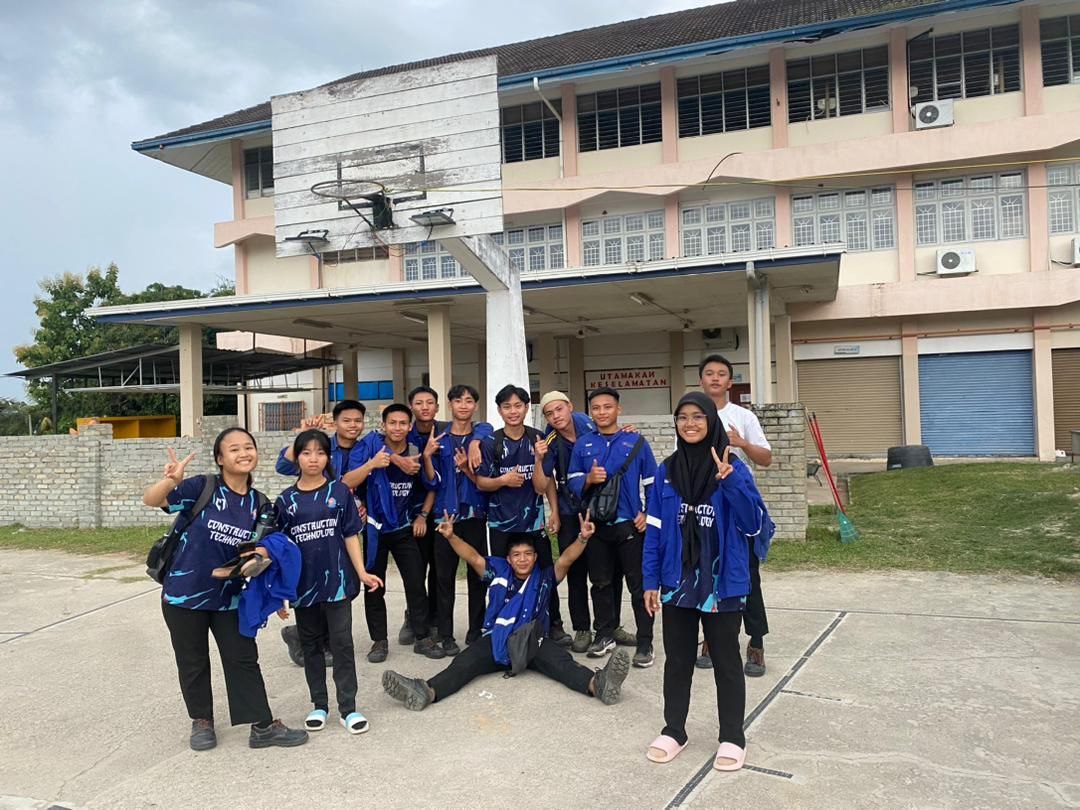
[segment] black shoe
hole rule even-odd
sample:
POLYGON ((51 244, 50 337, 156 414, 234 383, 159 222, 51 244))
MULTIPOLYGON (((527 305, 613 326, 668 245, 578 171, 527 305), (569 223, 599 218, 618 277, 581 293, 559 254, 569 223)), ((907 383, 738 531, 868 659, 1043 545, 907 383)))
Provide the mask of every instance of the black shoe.
POLYGON ((274 720, 266 729, 259 729, 252 724, 249 739, 250 748, 283 747, 294 747, 305 744, 309 738, 308 732, 304 730, 287 728, 280 720, 274 720))
POLYGON ((757 648, 748 645, 746 652, 746 658, 744 668, 744 674, 748 677, 762 677, 766 672, 766 668, 763 648, 757 648))
POLYGON ((480 640, 482 634, 480 631, 474 632, 471 631, 466 634, 465 641, 466 645, 470 646, 480 640))
POLYGON ((415 635, 410 622, 408 610, 406 611, 403 624, 399 631, 398 638, 399 644, 405 646, 415 643, 415 635))
POLYGON ((626 651, 621 649, 615 651, 603 669, 597 670, 593 678, 594 695, 606 705, 610 705, 618 701, 621 691, 621 686, 630 669, 630 656, 626 651))
POLYGON ((403 703, 408 710, 419 711, 427 707, 432 701, 428 685, 424 680, 405 677, 391 670, 383 672, 382 685, 386 693, 391 697, 403 703))
POLYGON ((575 632, 571 645, 571 651, 575 653, 586 653, 593 640, 591 631, 586 630, 575 632))
POLYGON ((388 656, 388 641, 384 639, 383 640, 374 642, 367 656, 368 663, 381 663, 385 662, 388 656))
POLYGON ((587 656, 597 658, 602 657, 611 651, 616 648, 616 640, 610 637, 597 635, 594 641, 588 648, 587 656))
POLYGON ((209 750, 216 746, 217 740, 213 722, 209 720, 193 720, 192 725, 189 743, 192 750, 199 751, 209 750))
POLYGON ((571 646, 573 640, 565 631, 562 626, 552 626, 547 636, 550 641, 561 647, 567 647, 571 646))
POLYGON ((638 645, 632 660, 633 666, 640 668, 647 668, 652 666, 655 660, 652 643, 648 642, 644 642, 638 645))
POLYGON ((461 648, 453 637, 445 637, 441 643, 441 647, 446 656, 454 656, 461 652, 461 648))
POLYGON ((444 658, 447 654, 441 646, 436 642, 434 638, 429 636, 423 639, 418 640, 414 643, 413 648, 414 653, 420 654, 432 659, 438 660, 444 658))
POLYGON ((298 666, 303 667, 304 665, 303 653, 300 644, 298 630, 295 625, 288 625, 281 628, 281 636, 288 649, 288 654, 293 663, 298 666))

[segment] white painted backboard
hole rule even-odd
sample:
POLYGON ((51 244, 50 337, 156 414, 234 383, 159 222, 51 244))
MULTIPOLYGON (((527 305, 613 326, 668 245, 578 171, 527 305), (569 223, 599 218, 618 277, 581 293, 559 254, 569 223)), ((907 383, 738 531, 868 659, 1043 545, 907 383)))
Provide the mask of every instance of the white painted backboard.
POLYGON ((278 257, 308 254, 305 243, 284 240, 306 230, 327 230, 329 243, 313 244, 315 250, 323 252, 425 240, 495 233, 503 230, 499 113, 496 57, 490 56, 378 76, 272 98, 276 243, 278 257), (379 181, 388 187, 388 196, 404 195, 426 190, 427 198, 398 203, 394 209, 395 229, 373 231, 352 209, 311 193, 313 184, 340 178, 379 181), (455 224, 431 228, 411 222, 410 215, 441 208, 452 208, 455 224))

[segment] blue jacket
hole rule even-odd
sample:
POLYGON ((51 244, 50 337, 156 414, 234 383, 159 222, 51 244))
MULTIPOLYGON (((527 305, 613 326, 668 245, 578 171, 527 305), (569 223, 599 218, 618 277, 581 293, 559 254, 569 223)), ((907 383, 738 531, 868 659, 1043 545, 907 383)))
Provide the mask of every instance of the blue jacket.
MULTIPOLYGON (((365 482, 366 488, 366 503, 368 518, 364 528, 366 541, 365 548, 365 566, 374 566, 378 548, 379 535, 385 531, 390 531, 398 524, 400 517, 393 495, 390 479, 386 468, 379 468, 371 471, 365 482)), ((358 446, 362 448, 358 455, 360 467, 385 447, 385 437, 380 433, 373 431, 358 446)), ((414 511, 418 511, 424 497, 419 493, 430 488, 425 483, 422 473, 417 473, 409 506, 410 518, 414 511)), ((418 449, 407 440, 406 448, 402 455, 410 456, 415 455, 418 449)))
POLYGON ((254 639, 258 630, 265 626, 268 617, 282 607, 285 600, 295 600, 301 568, 301 551, 283 532, 272 532, 259 542, 269 552, 272 563, 262 574, 249 580, 239 597, 238 610, 239 629, 241 634, 254 639))
MULTIPOLYGON (((775 528, 747 467, 738 458, 730 458, 734 471, 720 482, 711 500, 717 519, 717 526, 723 558, 715 595, 718 600, 747 595, 750 589, 748 537, 754 544, 755 553, 763 563, 766 559, 775 528)), ((657 469, 657 481, 650 494, 642 565, 644 590, 676 589, 682 578, 682 532, 679 522, 682 500, 669 481, 665 463, 657 469)))
MULTIPOLYGON (((363 463, 360 459, 361 453, 361 444, 370 441, 369 437, 375 432, 371 431, 367 435, 360 437, 351 448, 339 447, 336 433, 330 436, 330 443, 331 449, 330 460, 334 471, 338 479, 358 467, 363 463)), ((281 475, 291 477, 299 476, 300 470, 294 462, 288 460, 285 455, 292 445, 281 449, 274 470, 281 475)))
POLYGON ((633 520, 640 512, 644 511, 640 491, 644 487, 646 501, 653 485, 656 469, 656 461, 650 445, 640 434, 618 432, 610 439, 595 430, 578 437, 571 457, 567 479, 568 486, 579 499, 584 499, 587 476, 595 458, 606 470, 610 479, 615 476, 639 439, 644 443, 624 475, 620 486, 617 522, 633 520))
MULTIPOLYGON (((443 447, 431 458, 436 475, 434 480, 427 477, 426 470, 422 471, 425 487, 436 490, 436 498, 432 513, 440 521, 445 511, 453 516, 469 510, 461 508, 463 504, 479 515, 486 513, 488 504, 487 494, 480 491, 472 480, 465 474, 458 470, 455 463, 453 449, 449 447, 450 436, 443 440, 443 447)), ((494 431, 491 425, 485 422, 473 423, 473 431, 466 444, 492 436, 494 431)))

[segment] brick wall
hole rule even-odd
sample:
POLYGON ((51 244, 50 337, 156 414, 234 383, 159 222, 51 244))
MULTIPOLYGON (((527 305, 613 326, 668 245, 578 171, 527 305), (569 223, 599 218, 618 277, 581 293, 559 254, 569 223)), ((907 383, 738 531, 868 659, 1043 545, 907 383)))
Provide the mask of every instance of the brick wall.
MULTIPOLYGON (((4 470, 3 497, 0 501, 0 525, 20 524, 30 527, 82 528, 157 525, 167 522, 164 514, 141 505, 141 494, 146 485, 159 479, 167 457, 167 447, 174 447, 179 458, 193 452, 197 456, 188 468, 189 475, 216 471, 212 455, 213 440, 221 429, 234 423, 232 416, 203 418, 204 438, 146 439, 113 440, 110 424, 85 428, 78 436, 0 437, 0 470, 4 470)), ((756 472, 757 481, 778 527, 777 538, 804 538, 806 525, 804 429, 802 406, 772 405, 756 409, 775 452, 773 467, 756 472)), ((273 469, 279 449, 293 441, 293 432, 255 433, 261 459, 255 475, 255 486, 271 498, 294 481, 276 474, 273 469)), ((626 417, 647 437, 659 462, 675 449, 675 431, 670 415, 626 417)), ((377 418, 368 418, 369 429, 377 423, 377 418)))

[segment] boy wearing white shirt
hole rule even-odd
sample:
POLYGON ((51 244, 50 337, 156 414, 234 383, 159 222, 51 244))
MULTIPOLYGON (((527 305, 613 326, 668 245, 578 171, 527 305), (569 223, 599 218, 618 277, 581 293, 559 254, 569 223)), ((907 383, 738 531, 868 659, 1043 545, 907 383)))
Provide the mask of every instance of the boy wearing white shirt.
MULTIPOLYGON (((752 473, 755 466, 768 467, 772 461, 771 447, 754 412, 730 402, 729 394, 733 381, 733 369, 731 363, 721 355, 713 354, 704 358, 699 365, 699 375, 702 389, 716 404, 721 421, 727 431, 731 448, 740 459, 747 463, 752 473)), ((750 638, 747 650, 744 671, 747 676, 759 677, 765 674, 763 638, 768 632, 767 617, 761 591, 759 561, 750 542, 750 559, 751 591, 747 598, 743 616, 744 627, 750 638)), ((703 643, 702 654, 697 663, 699 667, 708 668, 713 666, 706 647, 703 643)))

